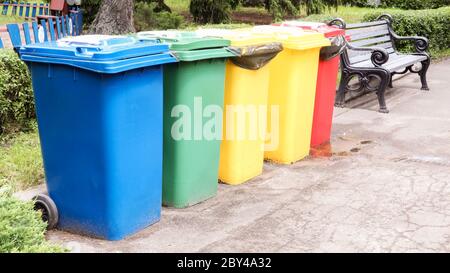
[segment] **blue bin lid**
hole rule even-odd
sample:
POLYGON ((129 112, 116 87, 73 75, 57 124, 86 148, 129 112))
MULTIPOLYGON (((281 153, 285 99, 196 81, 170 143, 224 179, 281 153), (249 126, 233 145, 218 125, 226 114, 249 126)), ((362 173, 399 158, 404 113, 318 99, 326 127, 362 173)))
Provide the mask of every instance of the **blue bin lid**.
POLYGON ((141 40, 134 37, 128 36, 88 35, 84 36, 70 37, 56 41, 27 45, 23 46, 20 50, 21 59, 28 62, 34 62, 64 64, 96 72, 101 73, 117 73, 133 69, 150 66, 174 62, 178 61, 169 52, 169 45, 155 41, 141 40))

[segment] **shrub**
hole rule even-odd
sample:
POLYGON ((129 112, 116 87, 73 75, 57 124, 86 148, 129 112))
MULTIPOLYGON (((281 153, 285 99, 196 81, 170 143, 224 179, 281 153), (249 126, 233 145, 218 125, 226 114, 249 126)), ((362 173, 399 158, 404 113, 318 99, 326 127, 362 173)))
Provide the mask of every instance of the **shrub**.
POLYGON ((241 2, 242 6, 247 7, 264 7, 266 0, 242 0, 241 2))
MULTIPOLYGON (((404 36, 411 36, 415 35, 427 37, 429 39, 431 52, 435 52, 445 50, 450 47, 450 7, 445 7, 445 8, 409 11, 391 11, 390 13, 394 18, 393 27, 394 31, 399 35, 404 36)), ((373 12, 364 16, 364 21, 373 21, 383 12, 373 12)), ((412 43, 403 43, 399 45, 399 50, 412 50, 412 43)))
POLYGON ((155 29, 174 29, 179 28, 183 21, 183 16, 177 14, 164 11, 160 12, 155 12, 156 3, 149 3, 139 2, 136 3, 134 19, 134 23, 137 31, 141 31, 155 29))
POLYGON ((450 1, 448 0, 406 0, 408 1, 402 0, 381 0, 381 6, 386 7, 391 7, 405 9, 411 9, 415 10, 424 9, 433 9, 442 7, 450 5, 450 1))
POLYGON ((16 127, 25 128, 29 128, 29 120, 35 117, 34 106, 34 100, 30 75, 27 67, 12 50, 4 50, 0 50, 0 133, 4 130, 16 127))
POLYGON ((350 6, 365 7, 369 6, 373 6, 374 5, 374 1, 364 0, 341 0, 340 4, 350 6))
POLYGON ((203 24, 211 23, 215 24, 222 23, 226 23, 230 21, 231 10, 239 4, 239 0, 191 0, 190 5, 190 12, 193 17, 195 22, 203 24))
POLYGON ((37 253, 41 253, 64 252, 64 249, 58 246, 50 244, 45 240, 45 234, 46 224, 42 221, 39 213, 33 210, 33 202, 23 202, 11 196, 11 193, 0 192, 0 253, 15 253, 19 252, 24 253, 32 252, 37 253))

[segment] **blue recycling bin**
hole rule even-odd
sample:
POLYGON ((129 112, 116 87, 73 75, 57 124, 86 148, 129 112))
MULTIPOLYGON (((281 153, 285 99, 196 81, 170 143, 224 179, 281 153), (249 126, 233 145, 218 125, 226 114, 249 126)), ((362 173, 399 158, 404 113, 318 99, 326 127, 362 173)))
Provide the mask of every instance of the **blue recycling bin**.
POLYGON ((55 202, 59 216, 58 227, 65 230, 111 240, 119 240, 158 221, 160 217, 162 188, 163 106, 163 64, 177 61, 170 53, 167 45, 149 41, 140 41, 133 37, 110 36, 79 36, 41 44, 28 45, 20 49, 21 58, 28 64, 31 73, 35 97, 37 117, 49 197, 55 202))

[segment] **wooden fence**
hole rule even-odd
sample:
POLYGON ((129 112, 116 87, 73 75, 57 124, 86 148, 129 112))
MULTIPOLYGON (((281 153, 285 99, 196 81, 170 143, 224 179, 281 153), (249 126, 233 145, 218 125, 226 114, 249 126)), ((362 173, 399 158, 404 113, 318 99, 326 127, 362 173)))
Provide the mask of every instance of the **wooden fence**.
POLYGON ((26 44, 38 43, 50 41, 55 41, 61 38, 69 36, 76 36, 81 35, 83 26, 83 13, 81 9, 77 11, 71 11, 69 15, 61 16, 44 16, 39 20, 37 16, 32 22, 26 22, 19 24, 8 24, 5 26, 0 26, 0 48, 13 48, 17 50, 23 45, 26 44))
POLYGON ((33 3, 15 2, 11 2, 5 1, 7 2, 0 3, 0 10, 2 16, 8 16, 6 15, 22 17, 26 20, 29 20, 35 18, 40 15, 50 15, 50 7, 48 3, 33 3))

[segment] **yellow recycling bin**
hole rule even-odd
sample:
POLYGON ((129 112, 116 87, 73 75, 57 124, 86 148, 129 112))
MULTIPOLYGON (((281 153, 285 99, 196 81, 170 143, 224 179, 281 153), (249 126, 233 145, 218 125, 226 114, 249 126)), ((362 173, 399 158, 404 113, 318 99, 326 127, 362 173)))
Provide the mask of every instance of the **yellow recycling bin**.
POLYGON ((309 155, 315 96, 320 51, 322 47, 330 45, 330 41, 320 33, 282 27, 264 26, 253 27, 253 32, 263 35, 272 34, 277 40, 283 44, 284 49, 272 62, 270 66, 270 81, 269 86, 267 136, 265 158, 270 161, 283 164, 290 164, 300 160, 309 155))
POLYGON ((282 49, 281 43, 277 42, 273 35, 253 34, 251 30, 216 30, 211 29, 196 31, 203 34, 223 37, 231 41, 231 48, 239 57, 229 59, 226 66, 225 95, 225 104, 223 120, 223 139, 221 145, 219 171, 219 179, 224 183, 235 185, 243 183, 261 174, 263 170, 265 137, 267 120, 267 108, 269 87, 270 65, 271 61, 282 49))

